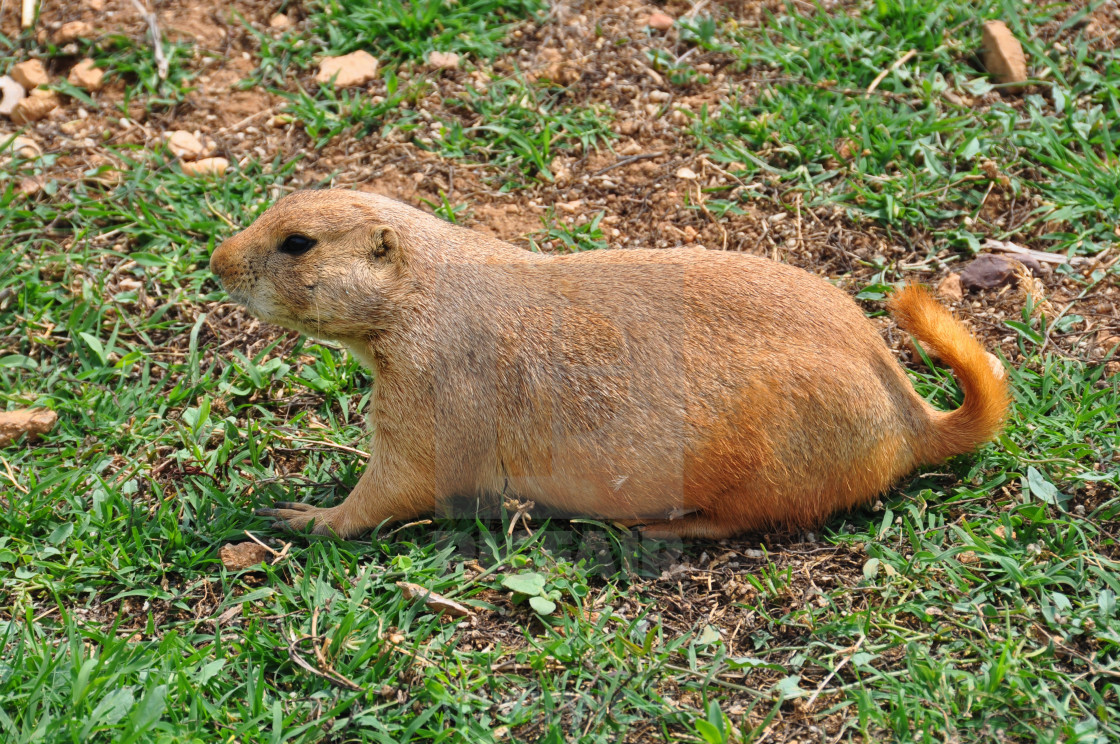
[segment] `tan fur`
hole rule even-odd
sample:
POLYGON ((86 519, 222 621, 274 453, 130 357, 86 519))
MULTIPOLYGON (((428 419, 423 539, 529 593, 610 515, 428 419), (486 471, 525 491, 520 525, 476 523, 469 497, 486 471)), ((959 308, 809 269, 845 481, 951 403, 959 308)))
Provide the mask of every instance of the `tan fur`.
POLYGON ((1007 406, 1007 386, 988 365, 978 343, 922 290, 907 288, 892 303, 900 323, 950 363, 967 393, 961 410, 937 413, 917 395, 875 329, 847 294, 799 269, 757 257, 700 249, 596 251, 572 255, 540 255, 453 225, 382 196, 330 190, 290 194, 215 251, 211 264, 231 295, 262 319, 344 344, 377 375, 370 405, 372 457, 352 493, 341 505, 325 509, 293 503, 262 511, 291 527, 344 536, 446 507, 453 496, 519 495, 555 512, 641 523, 653 534, 716 537, 783 524, 808 526, 872 498, 914 467, 972 449, 996 433, 1007 406), (297 257, 277 250, 292 232, 316 239, 316 247, 297 257))

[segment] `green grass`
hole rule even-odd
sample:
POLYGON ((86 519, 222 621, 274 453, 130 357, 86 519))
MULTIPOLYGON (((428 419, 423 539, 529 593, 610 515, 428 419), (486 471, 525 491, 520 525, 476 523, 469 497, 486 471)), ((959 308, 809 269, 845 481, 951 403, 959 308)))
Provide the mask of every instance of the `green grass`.
POLYGON ((488 64, 507 51, 507 34, 514 25, 540 16, 544 6, 534 0, 479 0, 451 3, 435 0, 419 3, 371 3, 359 0, 314 3, 309 10, 311 34, 305 37, 287 33, 277 39, 254 31, 261 45, 258 78, 277 85, 276 91, 292 102, 285 113, 301 123, 318 148, 345 133, 355 139, 396 130, 426 149, 435 150, 445 157, 495 166, 491 179, 507 189, 539 179, 551 181, 551 158, 568 151, 584 152, 610 139, 608 112, 601 107, 573 107, 565 91, 546 83, 530 83, 519 74, 499 75, 490 71, 483 90, 467 84, 463 95, 444 98, 435 119, 427 122, 417 114, 417 107, 433 88, 426 75, 412 75, 404 82, 398 74, 423 61, 431 51, 453 52, 465 58, 464 64, 489 70, 488 64), (365 91, 336 91, 331 85, 316 85, 314 90, 291 87, 287 78, 290 68, 309 69, 318 57, 344 54, 360 49, 376 54, 384 67, 385 94, 373 100, 365 91))
MULTIPOLYGON (((811 195, 813 204, 839 204, 853 216, 869 218, 890 227, 927 229, 940 239, 976 250, 981 236, 1033 240, 1053 250, 1095 254, 1115 241, 1112 224, 1120 204, 1120 178, 1115 167, 1120 129, 1120 59, 1112 52, 1093 51, 1077 33, 1060 48, 1032 43, 1036 30, 1064 9, 1061 5, 1022 6, 1018 4, 885 0, 868 6, 862 15, 820 12, 810 17, 793 14, 774 19, 762 30, 728 31, 725 45, 738 65, 761 81, 761 91, 750 97, 741 93, 698 114, 693 130, 699 145, 713 153, 716 160, 734 164, 741 178, 764 179, 811 195), (1031 91, 1001 95, 977 66, 981 20, 1004 18, 1023 40, 1037 78, 1031 91), (981 210, 991 188, 1022 205, 1016 224, 993 224, 981 210), (874 80, 911 49, 917 55, 883 78, 873 94, 865 93, 874 80)), ((1072 29, 1083 12, 1064 22, 1072 29)))
MULTIPOLYGON (((296 539, 272 531, 251 510, 279 499, 337 502, 359 478, 361 459, 330 445, 362 446, 371 376, 341 350, 268 327, 256 328, 227 306, 206 265, 217 241, 254 218, 304 164, 299 158, 236 165, 221 181, 189 180, 162 152, 113 145, 109 153, 126 164, 120 183, 59 176, 60 154, 0 164, 0 409, 46 405, 60 418, 45 440, 0 448, 0 727, 5 742, 548 742, 820 740, 887 741, 1105 742, 1120 739, 1120 565, 1120 379, 1045 340, 1050 320, 1030 313, 997 322, 1027 360, 1012 372, 1016 403, 999 442, 906 480, 871 507, 835 518, 819 535, 690 544, 648 543, 616 528, 581 520, 506 533, 510 521, 437 520, 348 542, 296 539), (243 573, 223 569, 217 550, 246 531, 289 551, 278 563, 243 573), (403 596, 398 580, 421 584, 474 608, 475 620, 448 621, 403 596), (48 184, 35 200, 14 195, 20 178, 35 174, 48 184)), ((1059 113, 1049 97, 1000 95, 975 108, 947 103, 938 85, 965 93, 988 85, 968 59, 978 40, 974 19, 1002 13, 1028 33, 1054 12, 927 1, 861 4, 862 15, 779 17, 757 32, 702 18, 690 22, 683 39, 765 78, 765 95, 728 99, 682 132, 716 160, 741 163, 740 178, 804 192, 806 205, 839 204, 859 220, 909 236, 932 236, 931 248, 968 252, 983 235, 1032 236, 1032 246, 1090 254, 1109 245, 1118 213, 1114 161, 1116 57, 1073 41, 1067 54, 1031 47, 1050 88, 1069 92, 1059 113), (994 225, 976 210, 987 188, 981 158, 995 161, 1020 199, 1038 198, 1021 225, 994 225), (919 56, 879 84, 884 95, 851 95, 912 47, 919 56), (839 163, 844 138, 871 152, 839 163)), ((367 93, 286 90, 312 149, 339 138, 377 137, 400 126, 441 157, 482 161, 530 188, 544 180, 557 148, 587 151, 603 141, 608 114, 572 104, 564 90, 494 75, 490 87, 442 102, 438 130, 417 114, 388 116, 389 101, 426 92, 405 84, 376 104, 367 93)), ((539 7, 455 4, 425 22, 427 5, 381 6, 373 20, 316 5, 303 58, 289 34, 290 59, 305 65, 318 50, 341 52, 369 43, 401 64, 435 48, 493 57, 510 45, 502 30, 539 7), (370 32, 405 10, 418 14, 389 31, 370 32)), ((179 93, 159 87, 143 39, 98 51, 110 74, 125 76, 137 101, 174 101, 179 93)), ((602 248, 601 212, 566 221, 551 212, 535 239, 541 249, 568 251, 602 248)), ((959 406, 960 392, 946 371, 923 368, 911 373, 918 390, 939 408, 959 406)), ((705 85, 678 56, 654 61, 675 86, 705 85)), ((746 207, 729 194, 713 193, 707 209, 719 219, 746 207)), ((877 285, 904 279, 894 266, 881 266, 863 299, 876 308, 877 285)), ((1115 268, 1079 279, 1087 295, 1115 285, 1115 268)), ((428 206, 450 220, 470 216, 445 196, 428 206)), ((195 72, 178 58, 175 83, 184 87, 195 72)))

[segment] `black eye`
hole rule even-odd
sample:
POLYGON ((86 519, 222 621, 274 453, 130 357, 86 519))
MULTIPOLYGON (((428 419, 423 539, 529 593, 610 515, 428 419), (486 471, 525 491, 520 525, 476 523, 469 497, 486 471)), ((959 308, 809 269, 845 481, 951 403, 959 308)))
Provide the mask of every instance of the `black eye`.
POLYGON ((292 234, 287 237, 279 247, 279 251, 291 255, 300 255, 307 252, 316 244, 316 240, 300 234, 292 234))

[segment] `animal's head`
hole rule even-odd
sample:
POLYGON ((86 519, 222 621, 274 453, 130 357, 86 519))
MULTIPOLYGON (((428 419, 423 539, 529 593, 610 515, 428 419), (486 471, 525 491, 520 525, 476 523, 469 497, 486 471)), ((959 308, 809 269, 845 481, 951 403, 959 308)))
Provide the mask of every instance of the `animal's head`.
POLYGON ((391 321, 400 298, 407 290, 406 265, 399 224, 402 205, 383 197, 342 190, 299 191, 284 197, 245 229, 223 242, 214 252, 209 265, 231 297, 258 318, 315 336, 342 340, 372 335, 391 321))

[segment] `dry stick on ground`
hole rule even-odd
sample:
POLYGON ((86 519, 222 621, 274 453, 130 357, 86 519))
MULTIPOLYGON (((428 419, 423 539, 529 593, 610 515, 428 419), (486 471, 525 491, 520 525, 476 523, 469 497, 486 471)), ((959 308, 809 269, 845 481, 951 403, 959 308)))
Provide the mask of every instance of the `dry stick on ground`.
POLYGON ((872 82, 868 87, 866 92, 867 96, 874 92, 880 83, 892 72, 896 70, 915 56, 918 52, 912 48, 896 61, 889 67, 881 72, 872 82))
POLYGON ((614 169, 639 161, 658 157, 664 154, 663 152, 653 152, 649 153, 645 153, 624 157, 609 165, 590 174, 591 177, 596 177, 614 169))
POLYGON ((133 5, 147 23, 157 67, 158 77, 162 80, 166 80, 169 72, 169 63, 163 52, 161 40, 161 34, 155 12, 149 12, 139 0, 131 0, 133 5))
POLYGON ((34 23, 36 16, 36 0, 22 0, 21 11, 21 29, 30 29, 34 23))
POLYGON ((851 647, 849 652, 833 670, 828 674, 805 704, 804 709, 809 710, 819 695, 831 680, 852 658, 866 639, 862 634, 855 644, 851 647))

